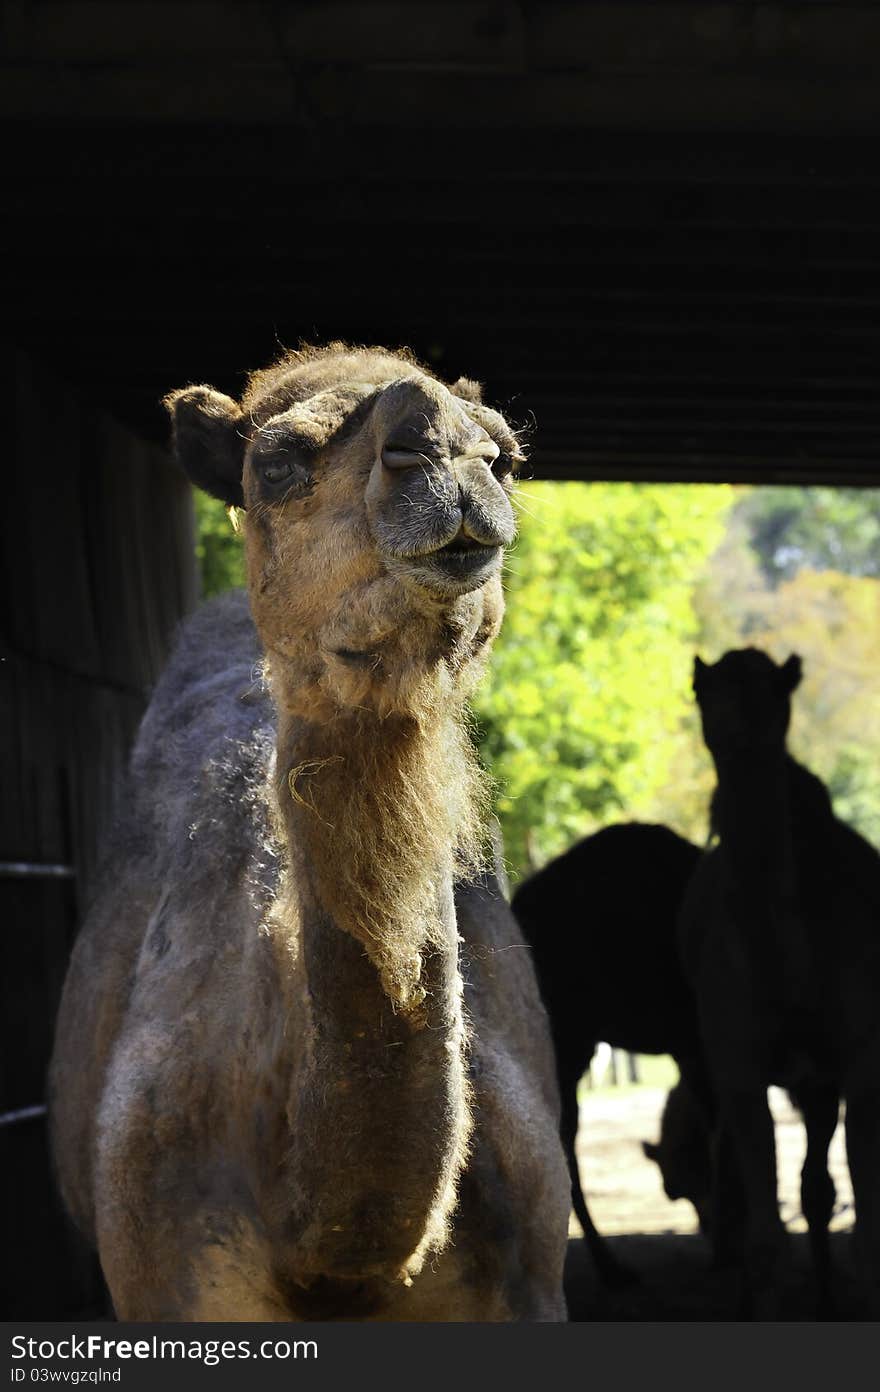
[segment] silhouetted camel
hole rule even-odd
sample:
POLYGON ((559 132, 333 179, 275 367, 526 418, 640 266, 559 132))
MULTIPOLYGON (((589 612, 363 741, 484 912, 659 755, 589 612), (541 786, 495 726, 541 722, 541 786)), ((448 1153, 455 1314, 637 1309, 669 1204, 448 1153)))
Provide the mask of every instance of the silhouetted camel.
POLYGON ((636 1053, 672 1055, 708 1107, 695 1002, 678 960, 675 932, 676 916, 684 890, 701 854, 698 848, 662 825, 632 823, 608 827, 584 839, 525 881, 513 895, 512 906, 531 948, 553 1032, 562 1105, 561 1131, 572 1180, 572 1202, 601 1280, 618 1285, 633 1277, 614 1257, 593 1224, 581 1187, 575 1148, 578 1123, 577 1086, 600 1040, 636 1053))
MULTIPOLYGON (((723 1136, 730 1137, 731 1166, 739 1165, 746 1196, 746 1290, 750 1312, 757 1318, 777 1318, 784 1233, 778 1210, 774 1127, 767 1100, 767 1085, 778 1084, 793 1093, 804 1116, 808 1143, 800 1190, 815 1266, 820 1310, 830 1306, 830 1252, 827 1228, 835 1190, 827 1170, 827 1150, 838 1119, 840 1097, 847 1099, 847 1149, 857 1214, 856 1232, 875 1318, 880 1311, 880 856, 864 839, 834 816, 825 786, 786 752, 791 695, 801 679, 801 660, 793 655, 780 667, 756 648, 726 653, 714 667, 695 661, 694 688, 701 712, 704 736, 719 775, 712 816, 720 844, 703 858, 690 881, 681 912, 682 958, 697 995, 702 1035, 718 1101, 723 1136)), ((724 1182, 723 1146, 715 1169, 719 1186, 724 1182)))
POLYGON ((659 1140, 655 1142, 642 1141, 643 1153, 659 1166, 666 1195, 672 1201, 684 1198, 690 1201, 696 1212, 701 1232, 709 1236, 711 1230, 712 1162, 712 1137, 705 1110, 696 1097, 687 1080, 682 1077, 668 1093, 661 1118, 659 1140))

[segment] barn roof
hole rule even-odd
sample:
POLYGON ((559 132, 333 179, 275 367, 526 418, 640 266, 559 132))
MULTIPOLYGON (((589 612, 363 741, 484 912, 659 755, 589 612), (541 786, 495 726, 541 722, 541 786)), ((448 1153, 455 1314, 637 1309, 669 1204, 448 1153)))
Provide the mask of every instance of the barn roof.
POLYGON ((880 483, 878 168, 880 12, 873 4, 817 1, 621 0, 585 4, 489 2, 245 4, 35 0, 5 4, 0 106, 12 135, 5 161, 7 272, 15 289, 12 337, 88 388, 139 434, 164 438, 160 395, 185 381, 205 380, 234 393, 247 369, 266 363, 279 345, 334 337, 407 344, 445 375, 475 375, 516 418, 534 422, 532 461, 538 476, 880 483))

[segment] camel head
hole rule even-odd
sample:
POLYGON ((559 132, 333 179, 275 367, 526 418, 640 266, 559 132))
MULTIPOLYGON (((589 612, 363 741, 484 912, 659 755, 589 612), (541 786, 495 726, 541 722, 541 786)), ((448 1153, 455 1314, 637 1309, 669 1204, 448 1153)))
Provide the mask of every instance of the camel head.
POLYGON ((482 404, 478 387, 464 379, 448 387, 404 354, 336 345, 290 353, 269 369, 253 374, 240 404, 207 386, 184 388, 165 399, 174 423, 175 454, 194 483, 243 510, 251 607, 275 676, 282 668, 281 698, 288 709, 310 718, 325 719, 342 709, 365 708, 381 714, 417 712, 438 695, 468 694, 502 620, 502 553, 516 533, 510 495, 520 451, 516 436, 502 416, 482 404))
POLYGON ((755 755, 762 758, 783 755, 790 718, 791 695, 801 680, 801 658, 794 653, 779 666, 763 651, 752 648, 728 651, 716 664, 706 664, 697 655, 694 665, 693 687, 700 709, 705 742, 716 763, 755 755))
POLYGON ((643 1140, 642 1149, 645 1156, 656 1164, 660 1170, 664 1191, 669 1200, 688 1199, 697 1213, 700 1229, 707 1236, 711 1230, 711 1164, 708 1145, 704 1135, 702 1146, 691 1145, 687 1139, 677 1139, 668 1144, 662 1137, 659 1143, 643 1140))

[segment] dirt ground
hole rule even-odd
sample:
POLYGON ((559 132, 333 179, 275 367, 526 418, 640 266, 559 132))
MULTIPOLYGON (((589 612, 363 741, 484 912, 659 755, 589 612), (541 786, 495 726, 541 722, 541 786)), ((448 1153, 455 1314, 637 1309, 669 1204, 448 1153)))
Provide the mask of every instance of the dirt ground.
MULTIPOLYGON (((707 1246, 700 1236, 693 1208, 685 1199, 672 1202, 665 1197, 658 1167, 643 1156, 641 1141, 656 1140, 667 1089, 660 1087, 625 1086, 582 1093, 577 1156, 592 1217, 617 1254, 639 1277, 638 1283, 622 1291, 606 1292, 599 1287, 576 1220, 572 1217, 566 1278, 570 1317, 575 1320, 722 1320, 738 1318, 738 1279, 734 1273, 711 1271, 707 1246)), ((771 1088, 770 1101, 776 1124, 781 1213, 792 1234, 790 1269, 786 1278, 785 1319, 807 1320, 813 1317, 813 1297, 805 1225, 800 1211, 799 1179, 805 1148, 803 1125, 784 1093, 771 1088)), ((828 1165, 838 1194, 832 1223, 837 1314, 840 1319, 864 1319, 853 1273, 850 1237, 854 1212, 842 1126, 838 1126, 830 1149, 828 1165)))

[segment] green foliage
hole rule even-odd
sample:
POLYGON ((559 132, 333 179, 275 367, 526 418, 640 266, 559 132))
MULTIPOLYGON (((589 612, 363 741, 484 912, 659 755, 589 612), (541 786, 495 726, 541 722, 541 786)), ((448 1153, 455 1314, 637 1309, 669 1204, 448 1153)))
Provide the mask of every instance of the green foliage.
POLYGON ((849 488, 772 486, 750 489, 737 508, 737 519, 743 522, 767 582, 772 586, 792 577, 805 567, 820 571, 835 570, 857 576, 880 576, 880 492, 849 488))
POLYGON ((634 814, 654 801, 668 779, 672 741, 690 705, 690 671, 697 626, 691 603, 692 581, 720 539, 733 495, 726 487, 615 484, 531 484, 521 489, 521 535, 509 559, 507 616, 492 659, 490 674, 475 701, 482 753, 499 783, 498 809, 513 877, 542 862, 603 822, 634 814))
POLYGON ((194 490, 194 503, 197 529, 196 554, 200 571, 202 595, 206 599, 226 589, 244 585, 244 561, 241 535, 235 531, 226 506, 200 490, 194 490))
POLYGON ((773 592, 764 632, 757 641, 779 661, 795 650, 804 660, 804 679, 794 698, 791 742, 792 752, 827 783, 837 814, 880 845, 880 703, 877 699, 877 678, 880 671, 880 579, 831 571, 804 570, 773 592))
POLYGON ((863 744, 846 744, 837 750, 833 766, 827 778, 827 784, 837 815, 857 829, 880 848, 880 766, 877 759, 877 747, 867 747, 863 744))

